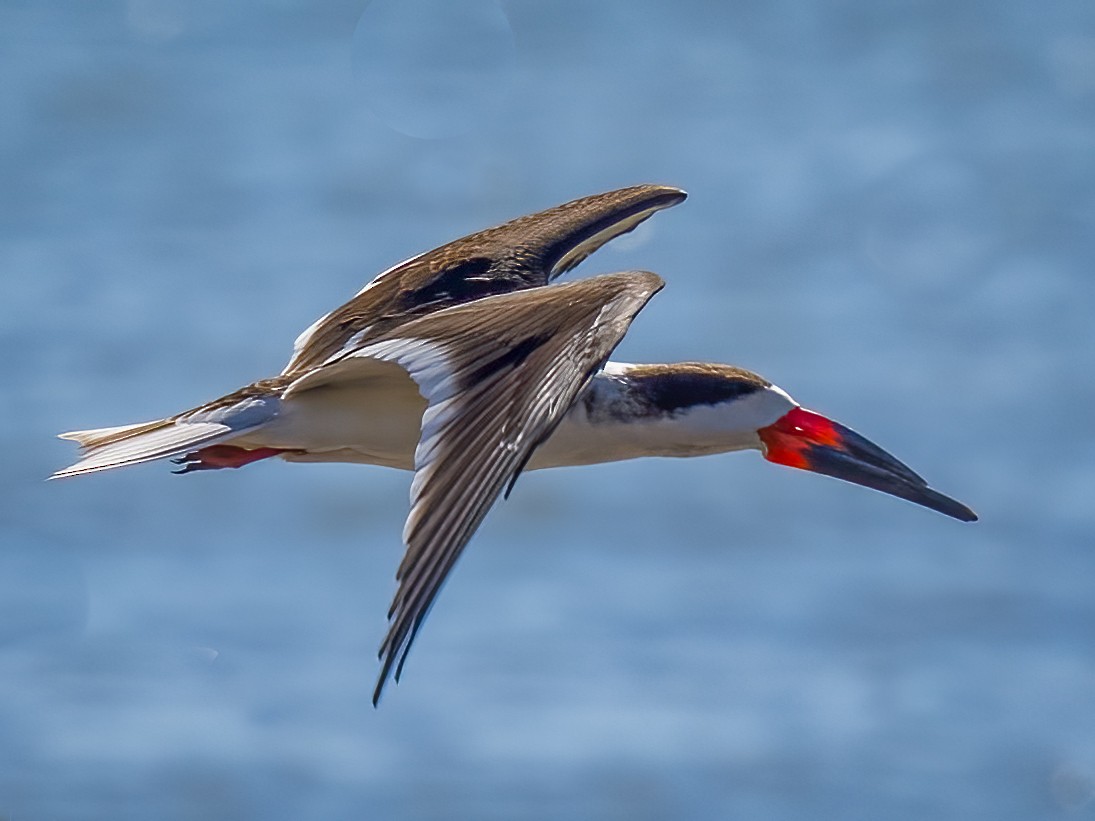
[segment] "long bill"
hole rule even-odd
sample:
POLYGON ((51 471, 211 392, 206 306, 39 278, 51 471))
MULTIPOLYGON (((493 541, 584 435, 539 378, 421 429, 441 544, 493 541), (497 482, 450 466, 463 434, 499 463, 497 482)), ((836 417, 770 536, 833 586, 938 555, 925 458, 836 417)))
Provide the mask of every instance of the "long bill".
POLYGON ((797 406, 773 424, 758 431, 768 461, 820 473, 877 490, 915 503, 962 521, 976 521, 978 517, 969 507, 929 487, 925 480, 896 458, 854 431, 815 412, 797 406))

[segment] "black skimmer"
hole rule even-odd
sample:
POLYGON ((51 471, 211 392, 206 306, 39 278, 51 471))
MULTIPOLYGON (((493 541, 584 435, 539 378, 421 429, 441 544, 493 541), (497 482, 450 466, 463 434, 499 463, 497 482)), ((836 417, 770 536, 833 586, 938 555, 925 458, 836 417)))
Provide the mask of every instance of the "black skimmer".
POLYGON ((748 449, 760 450, 769 461, 825 474, 891 494, 963 521, 976 520, 973 510, 933 489, 906 465, 852 430, 800 406, 786 392, 756 374, 737 367, 704 363, 637 365, 607 360, 636 315, 664 283, 656 274, 638 271, 609 274, 563 284, 549 284, 605 243, 686 197, 684 191, 666 186, 642 185, 590 196, 459 239, 401 263, 380 274, 348 302, 317 321, 297 339, 291 359, 281 374, 171 417, 147 423, 61 434, 82 446, 81 459, 52 478, 73 476, 165 458, 174 458, 181 472, 241 466, 273 455, 289 461, 357 462, 413 470, 410 511, 403 533, 406 549, 381 651, 382 667, 373 697, 374 705, 393 669, 397 681, 414 637, 455 561, 498 496, 509 492, 522 470, 598 463, 647 456, 696 456, 748 449))

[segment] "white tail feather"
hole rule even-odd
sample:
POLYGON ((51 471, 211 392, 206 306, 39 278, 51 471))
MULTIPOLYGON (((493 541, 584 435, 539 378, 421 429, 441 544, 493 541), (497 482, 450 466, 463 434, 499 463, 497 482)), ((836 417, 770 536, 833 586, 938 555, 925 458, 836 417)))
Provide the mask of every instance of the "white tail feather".
POLYGON ((134 435, 142 430, 150 430, 161 427, 165 424, 164 420, 120 426, 67 432, 58 434, 58 438, 75 441, 79 444, 82 450, 92 449, 104 444, 134 435))
POLYGON ((279 402, 275 396, 245 398, 233 404, 222 406, 212 403, 174 418, 124 426, 60 433, 60 438, 75 440, 81 447, 81 459, 71 466, 53 474, 50 478, 64 478, 176 456, 234 437, 241 433, 264 425, 277 415, 279 402))
POLYGON ((61 436, 79 442, 84 448, 83 458, 71 466, 52 474, 52 479, 79 475, 156 460, 186 453, 196 448, 210 445, 236 434, 235 430, 227 425, 213 422, 179 422, 169 421, 69 433, 61 436))

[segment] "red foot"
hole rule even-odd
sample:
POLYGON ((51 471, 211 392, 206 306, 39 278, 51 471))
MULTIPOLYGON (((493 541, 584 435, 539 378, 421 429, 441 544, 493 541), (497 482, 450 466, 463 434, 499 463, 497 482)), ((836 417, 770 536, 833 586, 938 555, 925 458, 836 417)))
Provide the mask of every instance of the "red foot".
POLYGON ((289 449, 267 448, 247 449, 229 445, 214 445, 191 452, 174 461, 184 467, 174 473, 184 473, 200 470, 228 468, 238 468, 256 461, 274 456, 287 451, 289 449))

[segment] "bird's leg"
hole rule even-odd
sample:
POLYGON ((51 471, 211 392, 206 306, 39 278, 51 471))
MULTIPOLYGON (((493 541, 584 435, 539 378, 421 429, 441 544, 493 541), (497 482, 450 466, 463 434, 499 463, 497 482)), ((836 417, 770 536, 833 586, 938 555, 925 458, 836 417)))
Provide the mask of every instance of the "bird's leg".
POLYGON ((238 468, 256 461, 274 456, 290 450, 266 447, 250 449, 228 445, 213 445, 186 454, 171 461, 183 467, 173 473, 183 474, 195 471, 228 468, 238 468))

